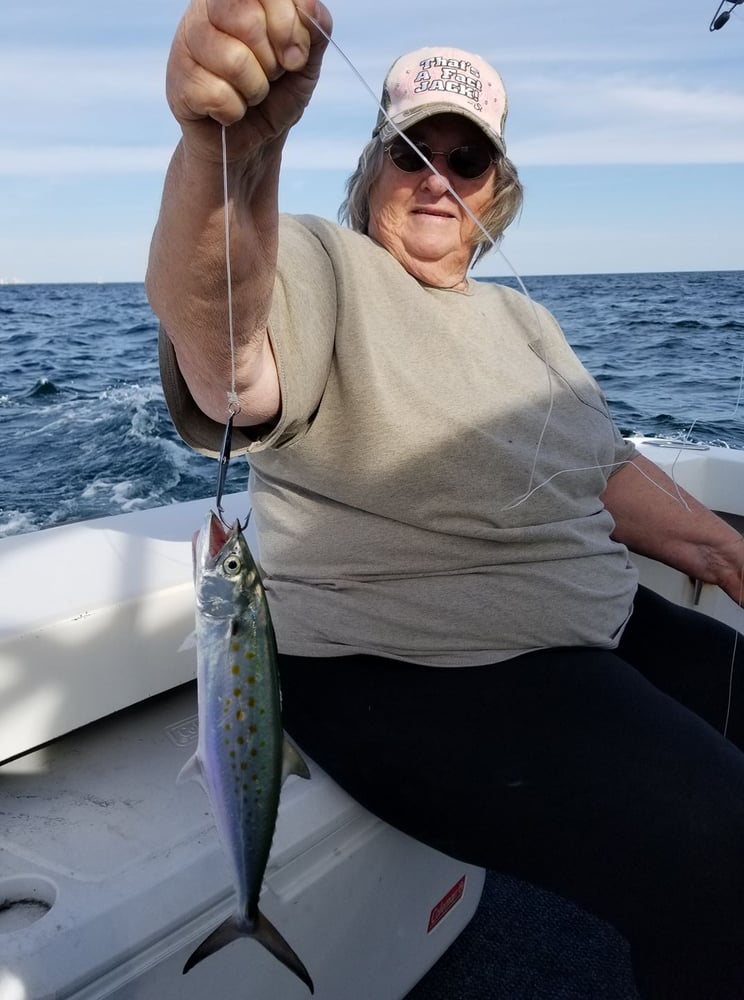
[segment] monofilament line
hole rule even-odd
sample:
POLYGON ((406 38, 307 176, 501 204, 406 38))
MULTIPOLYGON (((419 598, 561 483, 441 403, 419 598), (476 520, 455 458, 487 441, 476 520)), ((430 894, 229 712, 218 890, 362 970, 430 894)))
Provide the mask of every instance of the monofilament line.
MULTIPOLYGON (((739 637, 739 632, 737 628, 733 628, 734 640, 729 677, 727 704, 723 729, 723 736, 727 738, 732 705, 733 695, 734 676, 739 637)), ((740 572, 738 603, 740 607, 744 607, 744 563, 740 572)))
MULTIPOLYGON (((391 118, 387 110, 378 99, 378 97, 347 55, 314 17, 307 12, 298 8, 298 12, 310 21, 341 57, 369 95, 378 110, 392 127, 400 138, 406 142, 422 161, 444 184, 450 194, 475 225, 494 250, 498 252, 511 271, 530 303, 531 299, 520 276, 506 257, 497 242, 461 198, 446 178, 391 118)), ((540 326, 539 317, 535 310, 535 315, 539 330, 540 326)))
POLYGON ((221 129, 222 163, 223 179, 223 205, 224 215, 225 249, 228 325, 231 372, 231 382, 229 391, 227 392, 228 412, 233 416, 239 412, 240 408, 236 387, 236 365, 234 333, 230 241, 230 213, 228 183, 226 126, 222 124, 221 129))
MULTIPOLYGON (((441 179, 450 194, 502 259, 516 280, 531 309, 539 336, 544 332, 540 314, 521 277, 499 245, 500 241, 495 240, 457 193, 449 182, 392 119, 370 86, 348 56, 312 15, 298 7, 298 13, 313 25, 336 51, 356 77, 375 105, 395 131, 417 154, 428 168, 441 179)), ((534 484, 539 459, 543 443, 554 409, 554 388, 549 360, 546 352, 542 357, 547 377, 549 396, 547 411, 538 439, 530 472, 529 481, 525 492, 505 509, 509 510, 521 505, 556 476, 566 472, 589 471, 626 463, 612 463, 608 466, 599 465, 577 470, 561 470, 536 486, 534 484)), ((638 469, 650 482, 664 493, 668 492, 642 471, 638 469)), ((676 499, 687 508, 675 480, 676 499)))
POLYGON ((744 397, 744 356, 742 360, 739 377, 739 390, 734 410, 733 417, 737 416, 740 406, 744 397))
MULTIPOLYGON (((401 139, 405 141, 424 163, 445 185, 449 193, 470 219, 492 247, 500 256, 516 280, 532 311, 538 333, 542 335, 542 323, 537 309, 522 278, 503 251, 499 241, 495 240, 454 189, 447 178, 442 175, 435 166, 393 120, 368 83, 347 55, 314 17, 304 10, 297 8, 299 13, 313 24, 344 61, 368 94, 377 108, 401 139)), ((549 425, 554 405, 554 389, 548 360, 545 356, 544 361, 548 380, 549 400, 548 410, 538 439, 527 489, 520 502, 532 494, 537 465, 543 441, 549 425)))

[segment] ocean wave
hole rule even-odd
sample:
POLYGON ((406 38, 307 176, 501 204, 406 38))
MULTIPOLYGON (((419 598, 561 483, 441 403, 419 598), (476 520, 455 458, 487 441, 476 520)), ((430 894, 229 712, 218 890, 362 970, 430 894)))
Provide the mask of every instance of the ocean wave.
POLYGON ((52 380, 45 377, 41 377, 36 382, 32 388, 27 393, 28 397, 33 398, 53 396, 61 391, 58 387, 52 380))
POLYGON ((146 484, 141 480, 108 480, 104 478, 99 478, 88 484, 80 494, 80 500, 88 502, 93 501, 96 506, 100 505, 103 500, 106 510, 124 513, 161 505, 163 501, 163 494, 161 490, 152 488, 148 489, 146 484))
POLYGON ((27 511, 13 510, 0 510, 0 537, 5 537, 22 534, 37 530, 45 525, 40 524, 35 513, 27 511))
MULTIPOLYGON (((3 425, 3 508, 0 512, 0 533, 13 534, 77 520, 215 495, 218 463, 196 453, 181 441, 171 423, 160 387, 157 359, 157 325, 140 285, 39 286, 1 290, 0 335, 7 358, 0 402, 3 425)), ((741 305, 742 275, 636 275, 542 276, 527 280, 531 295, 554 312, 580 357, 601 385, 622 433, 693 436, 705 442, 744 448, 744 401, 736 412, 742 384, 744 314, 741 305)), ((230 467, 230 483, 244 489, 248 466, 236 460, 230 467)))
POLYGON ((684 318, 667 321, 668 325, 676 329, 697 330, 704 330, 709 329, 711 324, 708 321, 700 319, 684 318))

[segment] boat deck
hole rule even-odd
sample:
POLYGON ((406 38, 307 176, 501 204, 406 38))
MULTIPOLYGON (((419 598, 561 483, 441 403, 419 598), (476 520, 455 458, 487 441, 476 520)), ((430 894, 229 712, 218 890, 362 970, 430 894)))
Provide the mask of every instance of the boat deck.
POLYGON ((407 996, 405 1000, 599 1000, 639 1000, 634 985, 626 942, 612 927, 567 901, 512 878, 488 873, 479 909, 470 923, 440 959, 407 996))

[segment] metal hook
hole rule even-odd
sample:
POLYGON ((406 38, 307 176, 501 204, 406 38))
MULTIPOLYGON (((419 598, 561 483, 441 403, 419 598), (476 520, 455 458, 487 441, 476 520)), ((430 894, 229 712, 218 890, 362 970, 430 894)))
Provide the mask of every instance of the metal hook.
POLYGON ((215 503, 218 515, 221 521, 225 527, 229 527, 225 519, 222 501, 226 479, 227 471, 231 455, 231 447, 232 429, 234 414, 231 410, 228 419, 226 423, 220 453, 215 503))
MULTIPOLYGON (((226 528, 231 529, 232 525, 227 522, 222 504, 228 468, 231 456, 231 445, 233 420, 238 410, 230 409, 226 424, 220 452, 215 504, 219 519, 226 528)), ((241 531, 245 531, 250 519, 251 509, 242 524, 238 521, 241 531)))

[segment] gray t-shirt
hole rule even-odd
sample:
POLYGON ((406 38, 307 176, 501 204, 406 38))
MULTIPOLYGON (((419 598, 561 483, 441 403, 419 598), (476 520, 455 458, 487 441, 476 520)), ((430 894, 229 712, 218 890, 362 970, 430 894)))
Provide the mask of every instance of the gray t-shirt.
MULTIPOLYGON (((624 546, 609 538, 614 523, 599 499, 609 475, 636 452, 614 426, 601 391, 573 353, 552 315, 519 293, 491 283, 471 281, 466 293, 432 288, 412 278, 388 252, 368 238, 316 217, 281 217, 278 273, 269 326, 281 383, 282 407, 278 422, 252 439, 236 428, 232 444, 249 452, 252 494, 264 581, 281 652, 296 655, 343 655, 362 651, 441 667, 490 663, 538 648, 573 645, 614 647, 631 610, 637 577, 624 546)), ((177 429, 189 444, 209 455, 218 451, 223 429, 199 411, 179 374, 170 342, 161 334, 161 367, 166 398, 177 429)))

